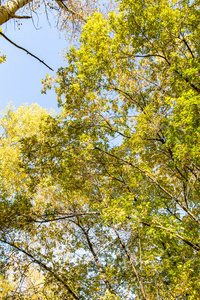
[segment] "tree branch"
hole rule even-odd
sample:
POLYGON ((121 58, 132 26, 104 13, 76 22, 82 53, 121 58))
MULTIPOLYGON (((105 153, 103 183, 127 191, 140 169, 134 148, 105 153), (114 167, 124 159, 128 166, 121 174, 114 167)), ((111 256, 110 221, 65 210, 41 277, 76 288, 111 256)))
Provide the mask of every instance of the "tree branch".
POLYGON ((25 250, 21 248, 13 243, 2 239, 0 239, 0 243, 1 242, 10 246, 22 253, 29 257, 32 261, 47 271, 59 282, 64 286, 73 297, 74 299, 79 300, 81 300, 80 299, 64 281, 64 280, 59 277, 52 269, 42 262, 37 259, 31 254, 25 250))
POLYGON ((120 246, 125 252, 127 256, 133 271, 134 275, 136 278, 139 284, 143 299, 146 300, 147 300, 147 297, 142 283, 139 277, 139 275, 136 269, 132 258, 130 253, 123 242, 119 235, 119 234, 114 225, 112 225, 112 227, 115 233, 116 234, 120 244, 120 246))
POLYGON ((86 213, 82 213, 64 214, 58 213, 56 218, 55 216, 54 218, 55 214, 49 214, 38 216, 32 216, 20 215, 23 217, 27 218, 29 222, 42 223, 54 222, 55 221, 63 220, 76 217, 83 216, 100 215, 100 213, 96 212, 90 212, 86 213), (52 218, 49 217, 52 216, 52 218))
POLYGON ((13 15, 12 18, 21 19, 30 19, 33 17, 29 16, 25 16, 13 15))
POLYGON ((0 6, 0 26, 5 23, 9 20, 12 19, 16 12, 17 11, 21 8, 25 6, 27 4, 33 1, 34 0, 7 0, 6 3, 0 6))
POLYGON ((6 35, 1 32, 0 33, 1 37, 2 36, 9 42, 13 45, 21 50, 25 51, 25 52, 36 59, 43 64, 48 68, 53 71, 55 71, 50 67, 43 61, 33 54, 29 52, 29 51, 22 47, 18 45, 9 39, 6 35))
POLYGON ((69 13, 75 17, 77 17, 83 21, 85 23, 87 22, 86 19, 84 19, 81 15, 70 8, 68 8, 68 6, 63 3, 65 1, 59 0, 55 0, 57 4, 58 4, 60 8, 64 10, 65 12, 69 13))
POLYGON ((188 245, 197 251, 200 251, 200 246, 198 244, 194 244, 191 242, 187 240, 179 234, 175 233, 171 230, 162 226, 158 225, 150 224, 147 223, 142 221, 141 223, 147 226, 155 228, 162 229, 173 234, 174 234, 174 236, 180 239, 188 245))
POLYGON ((200 227, 200 220, 190 211, 189 210, 185 205, 181 203, 179 199, 174 196, 164 187, 153 177, 149 173, 138 166, 116 155, 109 152, 98 147, 93 148, 104 153, 126 164, 131 166, 138 171, 143 174, 154 184, 161 190, 166 194, 180 206, 200 227))
POLYGON ((78 223, 77 224, 82 231, 85 236, 90 250, 93 256, 99 271, 104 282, 110 292, 115 295, 115 292, 114 292, 112 287, 111 286, 110 282, 108 281, 107 276, 104 269, 103 268, 100 263, 97 255, 94 249, 89 236, 87 231, 78 223))

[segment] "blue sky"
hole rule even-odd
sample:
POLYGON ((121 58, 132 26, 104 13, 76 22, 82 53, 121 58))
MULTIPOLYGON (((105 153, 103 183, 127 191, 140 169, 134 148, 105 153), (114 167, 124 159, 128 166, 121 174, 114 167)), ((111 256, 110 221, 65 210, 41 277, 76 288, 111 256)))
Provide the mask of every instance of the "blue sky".
POLYGON ((39 26, 42 28, 37 30, 33 25, 32 20, 24 20, 20 30, 14 25, 14 21, 10 21, 2 26, 1 27, 4 33, 15 43, 25 48, 32 53, 37 56, 54 69, 54 72, 51 71, 38 61, 23 51, 18 49, 8 42, 4 38, 0 37, 0 51, 7 56, 7 62, 0 65, 0 110, 4 109, 10 101, 17 107, 25 103, 29 104, 33 103, 37 103, 44 108, 53 108, 57 110, 57 105, 55 93, 52 91, 48 92, 47 95, 41 94, 41 87, 42 89, 41 79, 45 77, 47 73, 52 75, 55 75, 58 68, 64 65, 63 60, 63 55, 58 53, 69 46, 63 33, 59 32, 55 25, 55 20, 50 27, 44 14, 39 17, 39 26))

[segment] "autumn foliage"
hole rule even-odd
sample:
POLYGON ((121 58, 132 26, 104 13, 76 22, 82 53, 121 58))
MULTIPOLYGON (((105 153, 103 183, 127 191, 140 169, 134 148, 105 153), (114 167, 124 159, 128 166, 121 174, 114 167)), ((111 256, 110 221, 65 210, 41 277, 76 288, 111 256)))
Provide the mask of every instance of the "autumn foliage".
POLYGON ((199 217, 200 173, 200 89, 199 72, 200 68, 199 53, 200 49, 199 6, 198 1, 186 1, 120 0, 117 8, 105 16, 98 12, 91 15, 82 29, 79 47, 72 47, 65 53, 66 65, 59 69, 55 79, 48 75, 43 81, 43 94, 53 87, 62 113, 55 115, 35 105, 14 109, 8 108, 1 120, 2 129, 0 154, 1 216, 1 269, 4 277, 2 284, 7 293, 4 299, 39 299, 68 299, 128 299, 200 299, 199 273, 200 263, 199 217), (30 269, 36 278, 31 281, 30 269), (19 284, 24 277, 23 287, 19 284))

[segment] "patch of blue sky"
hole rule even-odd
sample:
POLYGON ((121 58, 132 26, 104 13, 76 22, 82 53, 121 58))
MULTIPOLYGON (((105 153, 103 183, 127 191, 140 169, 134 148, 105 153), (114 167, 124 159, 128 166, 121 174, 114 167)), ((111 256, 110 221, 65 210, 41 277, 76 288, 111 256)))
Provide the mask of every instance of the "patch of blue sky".
POLYGON ((50 20, 51 26, 49 24, 45 15, 44 14, 39 17, 38 29, 37 30, 31 20, 22 20, 22 25, 19 31, 15 25, 14 21, 10 21, 2 26, 3 32, 14 42, 34 54, 50 66, 54 71, 49 70, 41 63, 23 51, 17 48, 7 41, 2 36, 0 39, 0 51, 7 56, 7 62, 0 65, 0 110, 4 109, 11 101, 16 108, 21 105, 26 104, 38 103, 41 107, 49 109, 52 108, 58 111, 56 96, 54 90, 50 91, 45 95, 41 93, 42 86, 41 81, 48 74, 55 77, 57 69, 63 65, 63 55, 58 53, 68 48, 69 44, 66 40, 64 34, 59 32, 56 26, 55 19, 50 20))

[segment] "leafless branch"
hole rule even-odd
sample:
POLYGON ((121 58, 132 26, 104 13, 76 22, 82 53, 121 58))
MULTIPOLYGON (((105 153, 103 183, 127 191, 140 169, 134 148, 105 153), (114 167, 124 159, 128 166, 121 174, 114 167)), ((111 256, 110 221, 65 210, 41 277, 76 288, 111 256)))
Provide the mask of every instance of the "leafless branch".
POLYGON ((10 18, 23 19, 30 19, 33 17, 29 16, 22 16, 14 15, 10 18))
POLYGON ((36 59, 52 71, 55 71, 50 67, 46 64, 46 63, 36 56, 24 48, 18 45, 9 39, 6 35, 1 32, 0 33, 1 37, 2 36, 9 42, 13 45, 21 50, 25 51, 25 52, 36 59))
POLYGON ((76 217, 85 216, 100 215, 100 213, 96 212, 88 212, 84 213, 80 213, 64 214, 60 213, 54 214, 48 214, 32 216, 20 215, 26 218, 31 222, 40 223, 46 223, 51 222, 68 219, 76 217), (52 217, 52 218, 49 217, 53 216, 52 217), (54 216, 57 215, 56 217, 54 216))

